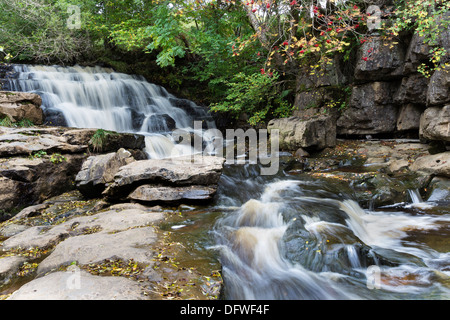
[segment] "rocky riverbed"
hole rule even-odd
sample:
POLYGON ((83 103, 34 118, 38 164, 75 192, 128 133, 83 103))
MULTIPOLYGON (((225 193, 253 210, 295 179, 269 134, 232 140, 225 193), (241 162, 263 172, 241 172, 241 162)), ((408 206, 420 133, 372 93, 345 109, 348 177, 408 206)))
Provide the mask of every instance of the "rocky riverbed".
MULTIPOLYGON (((3 299, 213 299, 219 296, 221 287, 220 266, 210 252, 195 250, 189 245, 199 240, 187 240, 187 235, 196 230, 187 228, 185 237, 173 232, 171 227, 195 218, 205 233, 214 225, 213 219, 207 222, 198 222, 203 213, 214 209, 197 205, 186 205, 191 200, 187 188, 212 189, 205 199, 211 199, 216 191, 223 163, 221 159, 207 158, 200 164, 151 160, 136 160, 131 153, 140 154, 134 149, 89 155, 88 149, 66 145, 63 139, 75 131, 61 128, 37 128, 17 129, 3 128, 0 149, 19 141, 24 146, 22 135, 35 140, 30 144, 48 153, 38 158, 26 156, 26 152, 2 160, 1 173, 2 179, 35 186, 40 194, 19 212, 0 225, 1 254, 0 259, 0 287, 3 299), (45 193, 36 181, 40 179, 42 185, 59 171, 65 172, 66 159, 60 162, 50 161, 55 152, 70 159, 73 150, 84 150, 79 156, 77 169, 66 175, 68 191, 55 196, 45 193), (47 148, 46 141, 57 141, 59 147, 47 148), (47 170, 39 169, 46 164, 47 170)), ((311 156, 281 157, 281 169, 290 175, 306 174, 315 178, 329 180, 331 185, 341 186, 344 193, 352 195, 365 207, 377 207, 410 200, 409 190, 416 190, 428 198, 435 192, 440 192, 440 197, 449 200, 449 152, 430 155, 427 145, 415 140, 338 140, 336 147, 327 149, 311 156)), ((62 184, 62 178, 56 178, 55 185, 62 184)), ((16 194, 18 189, 12 189, 10 194, 16 194)))
MULTIPOLYGON (((145 137, 138 134, 113 132, 104 130, 41 126, 21 126, 14 121, 9 127, 0 126, 0 296, 5 299, 216 299, 220 296, 222 280, 218 260, 213 251, 205 249, 209 240, 208 232, 224 209, 208 205, 220 190, 224 159, 215 157, 181 157, 174 159, 147 159, 145 151, 145 137)), ((331 145, 315 143, 326 149, 307 152, 301 148, 291 155, 284 152, 280 157, 280 170, 286 175, 297 175, 326 181, 326 186, 337 190, 356 201, 364 208, 377 208, 403 202, 418 201, 414 197, 444 201, 450 201, 450 151, 434 150, 431 145, 415 140, 349 140, 333 139, 331 145)))

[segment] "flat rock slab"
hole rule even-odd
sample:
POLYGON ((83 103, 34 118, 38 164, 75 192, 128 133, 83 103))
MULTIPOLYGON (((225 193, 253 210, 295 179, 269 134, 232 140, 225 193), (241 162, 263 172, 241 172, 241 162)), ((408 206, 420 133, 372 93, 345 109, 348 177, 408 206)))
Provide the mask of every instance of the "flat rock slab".
POLYGON ((116 259, 127 260, 132 259, 136 262, 148 265, 153 265, 153 252, 147 247, 156 242, 157 237, 153 227, 146 227, 142 228, 137 228, 112 234, 104 232, 71 237, 58 244, 52 253, 40 263, 37 271, 38 275, 42 275, 61 266, 68 265, 76 261, 78 264, 85 265, 93 263, 99 263, 107 259, 116 259))
POLYGON ((141 300, 147 298, 142 294, 143 289, 139 283, 135 281, 121 277, 116 277, 106 276, 102 277, 92 275, 73 266, 66 271, 56 272, 34 280, 26 284, 12 294, 7 300, 141 300))
POLYGON ((1 257, 0 260, 0 287, 5 284, 9 282, 11 276, 16 273, 19 269, 19 268, 26 260, 26 258, 19 256, 8 256, 6 257, 1 257))
POLYGON ((118 209, 105 211, 94 215, 81 217, 75 217, 66 222, 52 227, 40 226, 31 227, 5 240, 2 244, 1 248, 5 251, 20 248, 46 248, 56 244, 67 237, 76 236, 95 229, 101 234, 122 231, 132 228, 147 226, 163 218, 163 213, 159 212, 150 212, 137 205, 135 209, 131 206, 125 210, 118 209))
POLYGON ((145 201, 149 202, 156 201, 167 201, 190 200, 209 200, 216 194, 217 188, 209 186, 194 186, 172 187, 159 186, 147 185, 140 186, 127 197, 132 200, 145 201))
POLYGON ((221 175, 225 159, 213 156, 200 156, 194 157, 188 156, 169 159, 154 159, 137 161, 121 167, 114 177, 114 182, 105 190, 104 194, 113 198, 117 196, 127 196, 140 185, 149 184, 159 184, 173 186, 204 185, 204 186, 217 184, 221 175))

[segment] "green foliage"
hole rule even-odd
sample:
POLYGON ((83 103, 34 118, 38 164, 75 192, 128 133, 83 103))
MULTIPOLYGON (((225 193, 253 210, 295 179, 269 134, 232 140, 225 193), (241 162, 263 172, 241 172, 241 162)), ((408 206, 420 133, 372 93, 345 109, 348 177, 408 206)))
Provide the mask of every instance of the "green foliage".
POLYGON ((43 158, 47 156, 47 152, 43 150, 40 150, 35 152, 30 155, 30 159, 38 159, 43 158))
POLYGON ((240 114, 245 113, 249 116, 248 122, 253 126, 266 119, 267 115, 271 114, 275 116, 288 116, 292 110, 289 104, 282 100, 283 96, 278 95, 277 84, 278 74, 267 75, 262 73, 256 73, 248 75, 241 72, 235 75, 231 81, 226 81, 222 84, 227 87, 227 94, 224 100, 218 103, 211 105, 211 110, 217 112, 229 112, 237 118, 240 114))
POLYGON ((430 77, 432 72, 441 66, 441 63, 447 59, 443 58, 450 58, 450 53, 445 50, 439 40, 448 29, 450 25, 449 13, 450 7, 450 2, 439 0, 416 0, 414 1, 400 1, 396 4, 398 9, 395 12, 395 18, 393 23, 389 30, 392 35, 396 36, 402 31, 408 30, 413 31, 419 35, 427 45, 431 47, 430 52, 432 67, 427 66, 423 64, 418 67, 418 71, 426 77, 430 77))
POLYGON ((0 0, 0 25, 5 26, 0 29, 0 43, 7 47, 12 56, 18 60, 35 60, 42 63, 63 63, 72 62, 86 53, 91 48, 90 39, 83 29, 73 29, 68 27, 68 20, 71 15, 68 9, 70 4, 63 0, 0 0))
POLYGON ((17 122, 14 122, 7 116, 0 120, 0 126, 9 127, 30 127, 34 126, 34 124, 31 120, 27 119, 23 119, 17 122))
POLYGON ((0 120, 0 126, 7 127, 12 127, 14 126, 14 122, 8 117, 7 116, 5 117, 4 118, 0 120))
POLYGON ((93 150, 96 151, 101 150, 105 144, 107 140, 109 135, 116 134, 113 132, 102 129, 98 129, 93 135, 89 141, 89 144, 93 146, 93 150))
POLYGON ((67 159, 67 158, 59 153, 55 153, 51 155, 50 160, 51 162, 55 164, 60 163, 68 160, 67 159))

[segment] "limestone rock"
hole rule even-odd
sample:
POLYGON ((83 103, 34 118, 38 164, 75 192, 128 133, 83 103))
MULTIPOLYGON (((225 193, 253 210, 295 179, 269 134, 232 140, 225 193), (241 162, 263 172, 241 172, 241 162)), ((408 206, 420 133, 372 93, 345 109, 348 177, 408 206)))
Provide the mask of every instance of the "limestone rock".
POLYGON ((36 279, 26 284, 12 294, 7 300, 137 300, 146 299, 142 293, 143 289, 138 282, 121 277, 101 277, 92 275, 74 266, 70 266, 67 271, 56 272, 36 279))
POLYGON ((0 257, 0 288, 9 282, 12 275, 13 275, 18 271, 20 266, 26 261, 26 258, 19 256, 10 256, 8 257, 0 257))
POLYGON ((83 164, 81 170, 77 175, 75 179, 78 190, 84 195, 89 198, 100 196, 107 184, 113 182, 114 176, 122 165, 123 166, 135 161, 130 152, 122 148, 117 152, 109 153, 104 155, 92 156, 87 159, 83 164))
POLYGON ((141 185, 128 196, 129 199, 134 200, 149 202, 156 201, 162 201, 166 202, 184 200, 209 200, 216 194, 217 188, 209 186, 200 186, 196 185, 179 187, 153 186, 155 185, 141 185))
POLYGON ((439 176, 450 177, 450 151, 445 152, 432 155, 424 156, 417 158, 414 163, 410 166, 410 170, 429 175, 434 175, 439 176))
POLYGON ((207 186, 217 184, 220 177, 225 159, 212 156, 198 156, 194 157, 192 162, 190 156, 168 159, 153 159, 137 161, 121 167, 115 176, 114 181, 103 193, 109 197, 126 196, 138 186, 146 184, 162 184, 170 186, 203 185, 207 186))
POLYGON ((299 148, 308 148, 320 150, 329 147, 334 147, 336 143, 336 127, 333 118, 334 117, 321 115, 322 116, 316 116, 306 119, 296 117, 273 119, 269 122, 267 128, 269 132, 276 129, 279 130, 279 145, 282 150, 296 150, 299 148))
POLYGON ((430 51, 431 47, 425 42, 424 37, 419 36, 419 34, 415 33, 412 38, 406 53, 405 62, 404 72, 407 73, 417 72, 417 67, 423 62, 427 62, 430 57, 430 51))
POLYGON ((450 105, 447 105, 441 108, 435 107, 427 108, 422 115, 420 119, 420 129, 419 133, 422 138, 429 140, 435 140, 450 141, 450 105))
POLYGON ((137 262, 148 265, 152 265, 153 253, 145 247, 153 244, 156 240, 156 234, 152 227, 144 227, 113 233, 95 233, 71 237, 59 243, 51 254, 40 263, 37 271, 38 275, 42 275, 62 265, 68 265, 75 261, 79 264, 85 265, 93 263, 99 263, 106 259, 117 259, 125 260, 132 259, 137 262))
POLYGON ((18 121, 27 119, 31 121, 35 124, 43 124, 43 112, 40 107, 42 103, 41 97, 36 94, 32 93, 16 92, 0 92, 0 117, 2 118, 5 116, 9 117, 13 122, 18 122, 18 121))
POLYGON ((5 133, 0 136, 0 157, 9 157, 17 155, 29 155, 40 151, 44 151, 47 153, 80 153, 87 150, 87 145, 74 145, 67 143, 62 139, 56 135, 44 133, 44 134, 30 130, 18 129, 5 129, 5 133))
POLYGON ((425 77, 420 74, 413 74, 403 78, 400 86, 398 90, 395 94, 394 99, 395 103, 401 105, 411 103, 416 104, 426 105, 427 94, 428 86, 428 81, 425 77))

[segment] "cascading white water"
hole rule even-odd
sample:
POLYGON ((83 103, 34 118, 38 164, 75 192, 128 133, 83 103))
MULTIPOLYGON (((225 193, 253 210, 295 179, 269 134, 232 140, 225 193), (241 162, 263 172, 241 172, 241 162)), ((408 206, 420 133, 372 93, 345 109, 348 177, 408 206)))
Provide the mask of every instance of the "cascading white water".
POLYGON ((176 98, 161 87, 147 82, 143 77, 118 73, 110 69, 97 67, 84 67, 34 66, 18 65, 14 67, 17 75, 8 81, 9 89, 13 91, 34 92, 40 94, 43 99, 42 107, 47 120, 51 124, 82 128, 98 128, 120 132, 133 132, 146 135, 147 152, 151 158, 162 158, 177 155, 188 154, 194 152, 189 146, 177 144, 170 133, 175 129, 180 129, 193 132, 193 120, 207 121, 207 128, 215 128, 214 122, 203 109, 197 106, 192 102, 176 98))
MULTIPOLYGON (((257 176, 251 179, 246 178, 245 185, 232 192, 220 194, 225 204, 239 207, 218 220, 214 233, 218 244, 214 248, 219 251, 226 286, 225 293, 227 298, 236 299, 341 299, 420 298, 427 297, 450 298, 450 289, 440 283, 450 276, 448 271, 449 255, 409 238, 443 232, 450 221, 450 215, 412 215, 405 212, 373 211, 362 209, 355 201, 341 199, 317 187, 318 183, 299 180, 263 180, 257 176), (249 198, 231 203, 230 195, 246 193, 249 198)), ((236 181, 232 176, 225 176, 222 181, 225 186, 236 181)))

